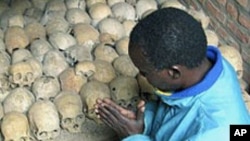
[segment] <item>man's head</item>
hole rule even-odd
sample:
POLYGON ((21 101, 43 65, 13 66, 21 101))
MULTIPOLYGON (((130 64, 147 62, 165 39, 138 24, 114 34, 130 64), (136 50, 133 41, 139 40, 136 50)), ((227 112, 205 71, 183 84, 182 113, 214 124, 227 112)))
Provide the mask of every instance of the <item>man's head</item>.
POLYGON ((132 60, 137 67, 140 71, 148 80, 152 85, 162 90, 176 90, 181 89, 183 81, 186 81, 187 78, 183 78, 184 73, 198 67, 206 57, 206 52, 207 44, 206 37, 201 24, 197 21, 190 15, 183 11, 179 9, 173 8, 164 8, 156 11, 146 17, 139 22, 132 31, 130 37, 129 50, 129 54, 132 60))

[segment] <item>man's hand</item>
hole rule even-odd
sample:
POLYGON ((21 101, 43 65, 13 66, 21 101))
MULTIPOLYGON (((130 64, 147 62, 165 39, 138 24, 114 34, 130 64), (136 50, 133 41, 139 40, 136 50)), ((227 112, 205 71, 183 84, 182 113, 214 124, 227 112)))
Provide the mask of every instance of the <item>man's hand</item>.
POLYGON ((95 106, 95 111, 100 119, 110 127, 114 130, 116 131, 120 138, 122 138, 126 137, 130 135, 142 133, 143 132, 144 124, 143 118, 144 114, 145 106, 145 102, 141 100, 137 106, 137 113, 134 112, 126 109, 118 105, 111 100, 107 98, 104 99, 99 99, 98 98, 97 103, 95 106))

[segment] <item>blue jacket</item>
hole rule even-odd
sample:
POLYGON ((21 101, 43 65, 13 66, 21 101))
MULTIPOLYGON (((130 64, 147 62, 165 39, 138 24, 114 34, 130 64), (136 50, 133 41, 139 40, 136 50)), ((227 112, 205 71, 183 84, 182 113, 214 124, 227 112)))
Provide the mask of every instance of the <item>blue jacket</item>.
POLYGON ((179 92, 174 92, 171 96, 159 95, 161 102, 153 102, 147 103, 144 116, 144 130, 143 134, 132 135, 122 140, 125 141, 229 141, 229 125, 234 124, 250 124, 250 117, 243 100, 242 95, 237 76, 232 66, 221 55, 217 48, 209 46, 207 52, 208 58, 214 62, 213 66, 201 82, 189 88, 179 92))

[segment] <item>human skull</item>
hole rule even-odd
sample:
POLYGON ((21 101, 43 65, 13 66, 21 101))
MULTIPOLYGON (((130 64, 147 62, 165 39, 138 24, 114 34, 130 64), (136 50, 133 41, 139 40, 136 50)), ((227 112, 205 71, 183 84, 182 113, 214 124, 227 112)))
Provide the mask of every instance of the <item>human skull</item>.
POLYGON ((117 19, 108 17, 109 18, 106 18, 100 21, 98 25, 98 30, 99 28, 100 33, 108 33, 114 36, 116 40, 118 40, 123 37, 124 37, 126 33, 124 28, 121 22, 120 23, 117 19))
POLYGON ((21 48, 25 48, 27 47, 29 43, 29 39, 23 28, 22 28, 18 26, 13 26, 11 27, 10 27, 6 30, 5 39, 6 48, 9 53, 13 53, 11 52, 15 49, 21 48))
POLYGON ((70 68, 72 67, 68 68, 62 72, 59 76, 59 78, 62 90, 65 91, 72 91, 78 93, 79 93, 82 86, 86 83, 87 83, 87 78, 76 74, 74 70, 74 68, 70 68))
POLYGON ((35 80, 37 78, 41 76, 42 75, 42 71, 41 64, 38 63, 38 61, 30 59, 31 60, 28 60, 16 63, 11 66, 10 67, 9 71, 10 77, 10 81, 15 84, 22 87, 25 86, 31 86, 31 85, 35 80))
POLYGON ((128 55, 128 50, 129 38, 130 37, 126 36, 116 42, 115 45, 115 49, 119 55, 125 55, 123 54, 128 55))
POLYGON ((134 65, 132 61, 128 55, 120 55, 119 57, 114 60, 113 65, 115 70, 119 73, 126 76, 130 76, 135 77, 139 72, 138 68, 134 65))
POLYGON ((56 77, 67 68, 69 67, 68 63, 66 62, 65 58, 61 52, 56 50, 51 50, 47 52, 44 57, 43 64, 43 70, 45 74, 45 75, 49 76, 53 76, 56 77))
POLYGON ((4 111, 6 113, 10 112, 15 111, 22 113, 26 113, 30 107, 35 101, 34 95, 26 88, 22 87, 18 87, 10 91, 9 95, 6 97, 3 103, 4 111))
POLYGON ((38 77, 34 82, 32 86, 32 91, 35 96, 36 100, 48 100, 53 101, 56 96, 60 91, 60 85, 59 80, 55 77, 42 75, 39 79, 38 77))
POLYGON ((56 98, 54 103, 55 103, 56 106, 60 116, 61 123, 61 127, 71 133, 77 133, 81 132, 81 128, 82 124, 85 120, 85 116, 83 113, 82 108, 83 106, 80 95, 77 94, 77 93, 69 91, 62 91, 56 98))
POLYGON ((147 11, 152 9, 155 10, 157 9, 157 5, 156 1, 152 0, 138 0, 135 6, 135 8, 138 21, 139 20, 141 19, 143 14, 147 11))
POLYGON ((139 87, 137 81, 134 77, 124 76, 118 76, 110 82, 109 86, 111 91, 111 98, 119 105, 125 108, 132 108, 132 109, 136 108, 137 104, 137 103, 139 100, 139 87))
POLYGON ((94 105, 96 104, 96 101, 99 97, 100 99, 105 98, 110 98, 110 90, 107 84, 99 82, 100 81, 91 80, 93 81, 90 81, 84 85, 83 86, 81 89, 80 94, 83 104, 83 108, 85 113, 87 117, 96 121, 96 122, 100 122, 97 117, 97 116, 94 111, 95 109, 94 105))
POLYGON ((87 12, 86 11, 79 8, 72 8, 68 10, 67 9, 66 16, 65 14, 66 19, 70 24, 74 25, 80 23, 85 23, 89 24, 91 23, 91 19, 87 12))
POLYGON ((106 61, 110 63, 112 63, 115 59, 116 58, 119 56, 116 51, 113 47, 112 45, 104 43, 101 43, 99 44, 95 47, 94 52, 95 59, 98 59, 106 61))
POLYGON ((113 13, 113 16, 121 22, 123 22, 125 20, 131 20, 135 21, 136 17, 136 15, 135 8, 131 5, 125 2, 117 2, 119 3, 114 3, 116 4, 112 5, 111 9, 113 13))
POLYGON ((53 18, 47 21, 47 22, 45 26, 46 31, 48 35, 52 34, 53 33, 60 32, 67 33, 69 30, 70 29, 69 24, 65 19, 66 18, 63 17, 59 18, 53 18))
POLYGON ((35 40, 31 43, 30 48, 30 50, 32 54, 38 61, 42 62, 44 58, 44 56, 48 51, 52 49, 52 47, 48 41, 44 39, 38 39, 36 40, 35 40))
POLYGON ((14 111, 6 114, 3 118, 1 126, 1 131, 4 137, 4 140, 7 141, 32 141, 32 139, 30 135, 29 125, 28 120, 25 114, 20 113, 18 112, 14 112, 14 111))
POLYGON ((96 71, 96 69, 93 61, 80 61, 82 62, 78 62, 75 67, 75 74, 86 78, 88 79, 93 76, 96 71))
POLYGON ((61 128, 60 127, 60 122, 58 112, 55 105, 52 102, 48 101, 36 101, 30 108, 28 114, 28 118, 30 122, 30 126, 32 133, 36 138, 36 139, 40 141, 44 141, 53 140, 60 135, 61 128))
POLYGON ((67 33, 61 32, 56 32, 49 35, 49 41, 53 47, 59 50, 64 50, 76 44, 77 42, 75 38, 71 35, 67 33))
POLYGON ((27 49, 17 49, 19 50, 14 50, 12 54, 11 53, 12 64, 18 63, 19 62, 24 61, 32 57, 33 57, 33 56, 29 50, 27 49))
POLYGON ((222 45, 218 47, 220 48, 219 49, 223 57, 225 57, 228 62, 232 65, 235 71, 236 72, 239 79, 242 78, 243 74, 243 60, 241 55, 239 51, 235 48, 231 46, 227 45, 222 45))
POLYGON ((92 61, 94 58, 92 54, 92 51, 94 47, 91 45, 77 45, 79 44, 72 46, 67 49, 64 51, 64 55, 66 59, 66 61, 70 64, 68 65, 73 66, 78 62, 88 60, 88 61, 92 61))
POLYGON ((24 19, 23 15, 19 14, 15 14, 17 15, 14 15, 9 18, 9 22, 8 26, 10 27, 14 26, 18 26, 22 28, 23 28, 25 23, 24 24, 24 19))
MULTIPOLYGON (((35 23, 39 22, 41 18, 43 15, 43 11, 35 7, 31 7, 27 9, 24 14, 25 25, 35 22, 35 23)), ((41 29, 45 27, 40 27, 39 30, 43 30, 45 29, 41 29)), ((36 34, 37 36, 37 32, 36 30, 36 34)), ((41 34, 43 33, 39 34, 39 35, 43 35, 41 34)))
MULTIPOLYGON (((54 19, 64 19, 65 15, 65 12, 67 11, 61 11, 63 10, 59 11, 54 10, 56 11, 50 11, 46 9, 43 14, 40 20, 40 23, 45 26, 47 33, 49 33, 47 28, 46 27, 46 26, 49 22, 50 21, 54 19)), ((57 27, 56 28, 54 24, 54 26, 57 30, 62 26, 57 27)), ((62 29, 59 31, 63 30, 65 29, 62 29)), ((55 31, 54 29, 52 32, 55 31)))
POLYGON ((113 80, 116 76, 116 74, 115 70, 112 65, 112 64, 106 61, 102 60, 95 60, 94 63, 96 70, 96 72, 94 74, 93 79, 97 80, 104 83, 108 83, 113 80))
POLYGON ((24 29, 27 34, 27 35, 29 38, 30 42, 31 42, 36 39, 46 39, 46 31, 43 25, 37 21, 35 22, 36 21, 29 23, 25 26, 25 28, 24 29))
POLYGON ((74 36, 76 39, 78 44, 81 45, 87 45, 92 46, 98 42, 99 33, 100 32, 91 25, 87 23, 79 23, 75 25, 74 24, 73 31, 74 36))
POLYGON ((126 36, 129 37, 131 32, 137 23, 136 21, 130 20, 124 20, 122 23, 124 27, 125 31, 125 36, 126 34, 125 38, 126 36))
POLYGON ((11 9, 17 13, 19 14, 23 14, 25 10, 31 7, 32 6, 29 0, 13 0, 15 1, 10 1, 11 9))
POLYGON ((92 5, 91 6, 88 11, 89 11, 89 14, 92 19, 91 23, 95 28, 101 20, 108 17, 112 15, 112 12, 110 7, 105 3, 99 3, 101 2, 97 3, 92 5))

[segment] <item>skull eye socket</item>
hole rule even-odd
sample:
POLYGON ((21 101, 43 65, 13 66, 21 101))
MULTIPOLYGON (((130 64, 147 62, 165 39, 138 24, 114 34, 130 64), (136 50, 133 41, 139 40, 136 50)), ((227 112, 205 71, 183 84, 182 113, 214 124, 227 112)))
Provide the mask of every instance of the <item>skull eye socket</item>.
POLYGON ((43 101, 45 99, 41 97, 40 97, 37 99, 43 101))
POLYGON ((65 118, 63 122, 66 124, 70 124, 72 121, 72 119, 70 118, 66 118, 66 120, 65 118))
POLYGON ((25 81, 29 81, 33 79, 33 75, 32 72, 29 72, 26 74, 25 81))
POLYGON ((75 36, 75 34, 74 30, 71 30, 69 33, 70 35, 75 36))
POLYGON ((77 121, 80 121, 84 119, 84 115, 78 115, 76 118, 77 121))
POLYGON ((39 136, 42 137, 46 137, 47 136, 47 132, 43 131, 39 133, 39 136))
POLYGON ((77 125, 76 123, 73 127, 73 128, 78 129, 79 127, 78 123, 77 125))
POLYGON ((14 80, 21 80, 22 76, 21 73, 18 73, 14 75, 14 80))
POLYGON ((57 130, 53 130, 54 133, 57 133, 59 131, 57 130))
POLYGON ((85 76, 83 77, 87 77, 85 78, 89 77, 87 73, 82 74, 85 76))
POLYGON ((25 137, 21 137, 20 140, 21 141, 26 141, 26 138, 25 137))
POLYGON ((54 131, 53 129, 52 136, 55 137, 59 134, 59 130, 58 129, 55 129, 54 131))
POLYGON ((49 97, 49 100, 52 102, 54 102, 55 97, 54 99, 54 97, 49 97))
POLYGON ((119 100, 117 104, 124 107, 126 105, 126 101, 124 100, 119 100))

